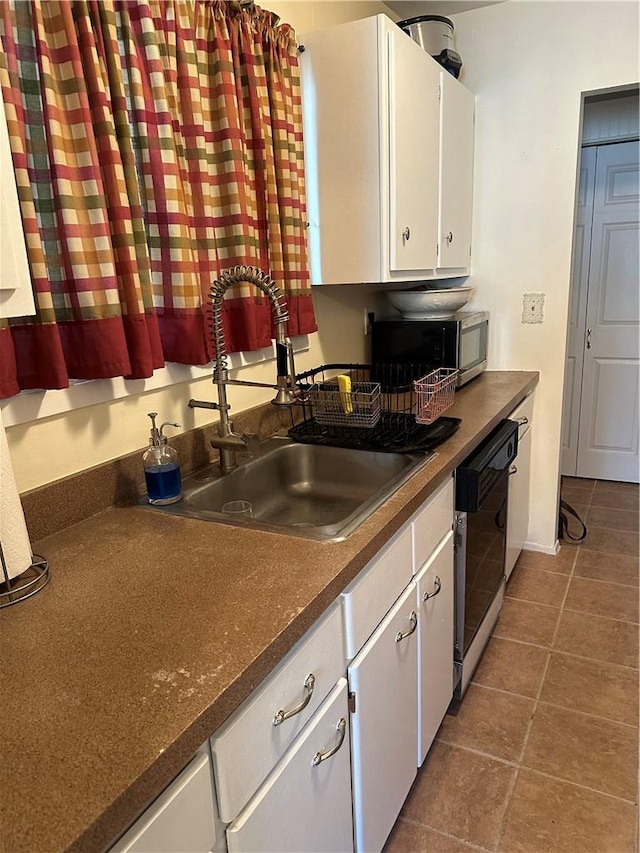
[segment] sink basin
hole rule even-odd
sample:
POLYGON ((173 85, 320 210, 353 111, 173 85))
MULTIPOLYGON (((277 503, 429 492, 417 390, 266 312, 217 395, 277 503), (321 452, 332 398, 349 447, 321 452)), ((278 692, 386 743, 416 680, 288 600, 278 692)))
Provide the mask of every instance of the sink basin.
POLYGON ((338 541, 345 538, 414 473, 425 465, 433 455, 428 453, 395 454, 297 443, 288 438, 274 437, 261 443, 259 455, 238 454, 239 467, 224 477, 216 465, 183 479, 184 498, 179 502, 165 507, 144 505, 156 511, 328 541, 338 541), (251 516, 227 515, 222 506, 233 501, 244 501, 250 504, 251 516))

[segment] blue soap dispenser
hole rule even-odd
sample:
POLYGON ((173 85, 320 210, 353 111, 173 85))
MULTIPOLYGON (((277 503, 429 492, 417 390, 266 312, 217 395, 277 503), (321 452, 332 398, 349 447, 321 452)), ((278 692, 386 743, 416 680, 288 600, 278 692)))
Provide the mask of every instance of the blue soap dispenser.
POLYGON ((155 420, 158 413, 149 413, 152 424, 148 448, 143 455, 143 463, 149 504, 165 505, 174 503, 182 499, 182 490, 180 470, 177 451, 167 443, 167 438, 162 434, 165 426, 181 427, 178 423, 166 422, 157 429, 155 420))

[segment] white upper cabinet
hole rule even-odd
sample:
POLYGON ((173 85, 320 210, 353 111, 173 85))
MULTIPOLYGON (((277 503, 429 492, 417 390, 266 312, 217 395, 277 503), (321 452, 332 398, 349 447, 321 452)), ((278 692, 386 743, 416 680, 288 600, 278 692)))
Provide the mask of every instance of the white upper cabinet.
POLYGON ((438 162, 439 148, 438 127, 440 107, 438 93, 440 72, 437 64, 429 59, 418 45, 411 41, 403 31, 396 27, 388 32, 390 193, 390 273, 411 273, 416 270, 434 268, 437 262, 438 212, 436 200, 438 196, 438 173, 434 165, 438 162))
POLYGON ((473 144, 473 96, 384 14, 310 33, 300 38, 304 48, 300 56, 302 82, 311 275, 312 284, 399 282, 468 274, 473 144))
POLYGON ((35 310, 31 281, 12 158, 3 100, 0 95, 0 318, 33 315, 35 310))
POLYGON ((448 269, 450 276, 453 268, 465 270, 470 266, 471 244, 474 138, 475 118, 475 97, 446 71, 440 71, 440 160, 438 269, 448 269))

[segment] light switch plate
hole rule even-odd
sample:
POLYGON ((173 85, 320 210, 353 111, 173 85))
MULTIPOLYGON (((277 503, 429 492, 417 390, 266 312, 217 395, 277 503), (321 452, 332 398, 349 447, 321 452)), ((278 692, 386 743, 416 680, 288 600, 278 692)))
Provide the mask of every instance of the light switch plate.
POLYGON ((538 324, 543 323, 544 317, 544 309, 545 293, 524 293, 523 298, 522 323, 529 324, 538 324))

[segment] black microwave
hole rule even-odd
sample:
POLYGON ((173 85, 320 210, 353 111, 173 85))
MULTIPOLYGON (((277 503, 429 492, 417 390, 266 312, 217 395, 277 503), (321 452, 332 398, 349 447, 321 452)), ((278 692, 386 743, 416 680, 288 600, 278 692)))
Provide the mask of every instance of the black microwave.
POLYGON ((486 368, 488 335, 488 312, 459 312, 450 319, 404 319, 374 320, 371 329, 371 360, 373 365, 397 365, 409 368, 413 379, 440 367, 457 368, 459 372, 457 383, 459 387, 478 375, 486 368))

